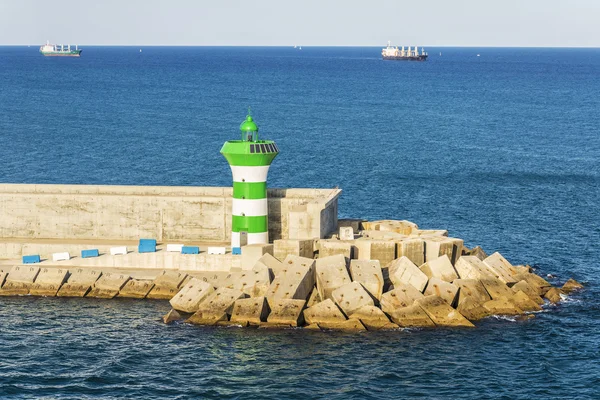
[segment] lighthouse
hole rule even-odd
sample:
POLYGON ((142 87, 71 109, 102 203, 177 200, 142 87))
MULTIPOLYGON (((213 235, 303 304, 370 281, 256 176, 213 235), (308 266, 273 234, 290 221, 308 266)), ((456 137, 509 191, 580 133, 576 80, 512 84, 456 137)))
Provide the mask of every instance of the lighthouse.
POLYGON ((260 140, 258 134, 258 127, 249 113, 240 126, 241 136, 240 140, 229 140, 223 145, 221 152, 228 162, 232 171, 233 181, 232 222, 231 246, 234 252, 238 252, 240 247, 249 244, 268 243, 268 206, 266 181, 270 164, 277 155, 279 151, 274 141, 266 140, 260 140))

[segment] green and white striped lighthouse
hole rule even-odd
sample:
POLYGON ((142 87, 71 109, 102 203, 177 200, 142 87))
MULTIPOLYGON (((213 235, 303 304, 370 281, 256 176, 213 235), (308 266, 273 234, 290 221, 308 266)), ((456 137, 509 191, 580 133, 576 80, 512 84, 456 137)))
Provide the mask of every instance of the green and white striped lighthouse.
POLYGON ((259 140, 258 133, 258 127, 249 114, 240 126, 241 134, 241 140, 229 140, 223 145, 221 152, 228 162, 232 171, 233 180, 232 229, 231 247, 235 249, 247 244, 268 243, 268 207, 266 182, 270 164, 277 155, 279 151, 274 141, 266 140, 259 140))

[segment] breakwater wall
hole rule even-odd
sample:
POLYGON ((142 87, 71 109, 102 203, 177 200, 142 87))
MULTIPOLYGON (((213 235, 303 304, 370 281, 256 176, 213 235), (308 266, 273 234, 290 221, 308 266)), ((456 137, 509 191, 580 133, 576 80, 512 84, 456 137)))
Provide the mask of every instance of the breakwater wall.
MULTIPOLYGON (((14 239, 57 239, 65 242, 81 240, 136 240, 147 237, 162 241, 175 240, 179 241, 226 242, 231 239, 232 187, 115 186, 97 185, 64 185, 0 184, 0 240, 7 241, 14 239)), ((341 189, 268 189, 268 195, 270 240, 324 237, 337 229, 338 199, 341 189)))

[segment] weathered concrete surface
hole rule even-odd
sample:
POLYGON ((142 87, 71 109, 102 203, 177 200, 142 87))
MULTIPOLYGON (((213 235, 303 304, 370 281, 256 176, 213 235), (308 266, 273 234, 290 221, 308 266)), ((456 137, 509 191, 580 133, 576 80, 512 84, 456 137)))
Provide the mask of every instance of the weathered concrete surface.
MULTIPOLYGON (((232 187, 107 186, 91 185, 0 184, 0 220, 4 221, 0 229, 0 238, 108 239, 135 240, 142 238, 154 238, 160 241, 172 240, 185 241, 229 241, 231 233, 232 187)), ((269 235, 271 239, 294 237, 323 237, 337 229, 337 211, 340 189, 268 189, 269 235)))
POLYGON ((341 286, 332 292, 332 296, 335 302, 347 317, 359 309, 365 306, 374 306, 374 302, 372 298, 362 285, 358 282, 352 282, 341 286))
POLYGON ((518 290, 515 294, 511 300, 515 305, 524 311, 538 311, 542 310, 541 306, 528 297, 529 296, 522 291, 518 290))
POLYGON ((350 320, 331 322, 326 322, 318 323, 319 327, 324 330, 333 330, 347 332, 353 332, 366 331, 365 326, 360 322, 362 321, 355 319, 350 320))
POLYGON ((448 236, 448 232, 447 230, 431 229, 416 229, 418 230, 412 232, 410 236, 417 237, 433 237, 435 236, 440 237, 444 236, 446 237, 448 236))
POLYGON ((116 297, 131 298, 142 299, 146 297, 150 291, 154 287, 154 283, 152 281, 144 279, 134 279, 132 278, 125 284, 116 297))
POLYGON ((439 326, 453 326, 474 327, 474 325, 469 321, 459 312, 450 306, 445 300, 438 296, 432 295, 416 300, 415 304, 420 306, 427 314, 434 323, 439 326))
POLYGON ((313 306, 314 305, 324 300, 320 298, 320 297, 319 293, 316 287, 316 285, 312 290, 307 301, 306 307, 308 308, 313 306))
POLYGON ((235 301, 230 320, 233 323, 253 325, 259 325, 263 322, 266 322, 270 311, 267 301, 265 297, 257 297, 251 298, 239 299, 235 301))
POLYGON ((39 273, 35 281, 31 286, 29 294, 36 296, 41 296, 54 297, 60 288, 67 280, 69 272, 67 269, 61 268, 58 269, 54 268, 42 268, 39 273))
POLYGON ((452 283, 459 288, 458 302, 457 303, 459 307, 465 300, 471 298, 476 304, 482 304, 487 301, 491 300, 491 298, 483 285, 480 280, 468 279, 457 279, 452 283))
POLYGON ((336 255, 323 258, 319 258, 316 262, 316 282, 320 297, 323 299, 333 299, 332 293, 336 289, 346 284, 351 282, 347 267, 347 259, 342 255, 336 255))
POLYGON ((479 246, 473 247, 475 248, 468 250, 470 249, 463 248, 463 254, 467 256, 474 256, 478 258, 482 261, 489 256, 485 253, 485 251, 479 246))
POLYGON ((271 285, 270 272, 268 268, 260 268, 262 269, 245 270, 231 274, 230 284, 226 286, 242 291, 250 297, 263 297, 267 295, 270 285, 271 285))
POLYGON ((59 297, 83 297, 90 291, 92 286, 100 277, 102 273, 98 270, 83 268, 79 268, 74 270, 71 270, 67 282, 63 284, 56 295, 59 297))
POLYGON ((40 271, 40 268, 36 266, 13 266, 6 277, 4 285, 0 289, 0 296, 28 295, 29 291, 40 271))
POLYGON ((476 321, 492 315, 489 310, 482 306, 484 302, 479 301, 474 297, 469 296, 462 299, 460 303, 456 309, 466 318, 471 321, 476 321))
POLYGON ((544 279, 537 275, 533 273, 520 273, 514 277, 517 282, 523 280, 524 280, 533 288, 538 292, 538 295, 542 296, 548 291, 551 286, 551 284, 544 279))
POLYGON ((459 287, 453 284, 440 279, 433 277, 435 278, 430 278, 424 293, 425 296, 435 295, 440 297, 446 301, 450 306, 455 306, 457 300, 457 296, 459 289, 459 287))
POLYGON ((6 278, 8 274, 8 272, 2 269, 0 269, 0 288, 2 287, 5 282, 6 278))
POLYGON ((429 278, 435 277, 444 281, 448 282, 452 282, 454 280, 459 278, 448 256, 444 254, 444 255, 435 259, 427 261, 427 262, 418 268, 429 278))
POLYGON ((275 308, 271 301, 283 299, 289 299, 306 300, 315 284, 315 260, 291 255, 288 255, 284 260, 282 269, 272 282, 266 294, 271 309, 275 308))
POLYGON ((446 254, 453 265, 454 265, 459 257, 462 255, 463 241, 462 239, 439 236, 434 236, 425 238, 425 261, 434 260, 446 254))
POLYGON ((125 274, 109 273, 103 273, 97 281, 93 285, 90 291, 85 297, 102 298, 108 298, 106 299, 114 298, 128 281, 130 280, 130 276, 125 274))
POLYGON ((380 308, 373 305, 366 305, 356 310, 351 314, 349 316, 350 319, 359 319, 364 322, 365 321, 379 321, 385 323, 391 322, 386 315, 380 308))
POLYGON ((276 258, 272 255, 267 253, 262 256, 255 264, 252 270, 259 270, 263 268, 269 269, 271 276, 271 280, 275 276, 279 274, 279 273, 283 267, 283 263, 276 258))
MULTIPOLYGON (((268 302, 271 310, 267 318, 267 322, 272 325, 291 326, 300 326, 303 322, 303 312, 306 301, 298 299, 277 299, 268 302)), ((261 324, 262 327, 265 324, 261 324)))
POLYGON ((316 323, 320 326, 331 323, 342 322, 346 320, 346 318, 342 312, 334 302, 330 299, 326 299, 326 300, 311 307, 304 310, 303 315, 307 324, 311 324, 316 323))
POLYGON ((551 303, 557 303, 561 301, 561 295, 562 293, 560 289, 553 287, 552 287, 544 294, 544 298, 548 299, 551 303))
POLYGON ((375 260, 379 261, 381 265, 387 265, 396 258, 396 244, 394 241, 386 240, 380 240, 361 238, 354 241, 355 253, 355 258, 359 260, 375 260))
POLYGON ((182 317, 176 310, 172 309, 169 312, 163 316, 163 321, 166 325, 171 323, 182 319, 182 317))
POLYGON ((389 278, 395 288, 401 284, 406 284, 411 285, 420 292, 424 290, 429 278, 409 259, 404 256, 394 261, 388 266, 389 278))
POLYGON ((384 284, 384 280, 382 271, 379 260, 351 260, 350 265, 350 273, 352 281, 361 283, 366 290, 375 298, 379 300, 383 292, 384 284))
POLYGON ((154 286, 147 296, 150 299, 164 299, 169 300, 177 294, 181 285, 187 277, 186 273, 175 271, 168 271, 164 270, 158 275, 154 281, 154 286))
POLYGON ((523 310, 518 307, 511 301, 505 298, 501 298, 496 300, 491 300, 483 304, 483 307, 492 315, 518 315, 523 314, 523 310))
POLYGON ((229 320, 229 316, 232 312, 234 303, 239 299, 247 297, 242 291, 238 290, 221 287, 209 294, 200 304, 197 311, 186 321, 190 323, 200 325, 213 325, 220 321, 229 320))
POLYGON ((274 255, 274 244, 249 244, 251 245, 242 246, 241 251, 241 268, 244 270, 251 270, 255 266, 256 262, 262 258, 266 254, 274 255))
POLYGON ((289 255, 293 255, 306 258, 313 258, 314 252, 314 240, 310 239, 279 239, 273 241, 274 249, 274 257, 279 260, 283 260, 289 255))
POLYGON ((512 283, 517 282, 515 278, 519 273, 500 253, 496 252, 482 261, 486 264, 491 270, 495 272, 498 278, 505 283, 512 283))
POLYGON ((425 241, 420 238, 411 238, 396 242, 396 258, 406 257, 412 262, 416 265, 422 265, 425 261, 425 241))
POLYGON ((389 231, 398 233, 408 235, 418 230, 418 226, 414 223, 409 221, 403 220, 377 220, 379 221, 364 222, 363 225, 364 229, 368 230, 389 231))
POLYGON ((339 239, 343 241, 350 240, 354 240, 354 229, 351 227, 344 227, 340 226, 339 229, 339 239))
POLYGON ((500 279, 492 278, 481 279, 481 282, 492 299, 492 300, 496 300, 504 298, 509 300, 513 298, 514 294, 512 290, 504 283, 500 279))
POLYGON ((414 304, 406 307, 399 308, 390 313, 389 313, 391 320, 399 326, 407 328, 410 327, 433 327, 436 325, 434 323, 425 311, 418 304, 414 304))
POLYGON ((319 252, 319 259, 323 258, 337 255, 341 255, 346 258, 349 259, 353 258, 354 251, 353 250, 354 245, 349 242, 347 242, 336 240, 321 240, 318 242, 319 252))
POLYGON ((539 295, 537 290, 535 289, 524 280, 521 280, 512 286, 511 288, 514 293, 521 291, 525 293, 529 298, 539 305, 543 305, 544 301, 539 295))
POLYGON ((411 306, 416 300, 424 297, 422 293, 409 284, 400 283, 391 291, 387 292, 382 295, 380 302, 381 309, 386 313, 391 314, 400 308, 411 306))
POLYGON ((455 264, 455 268, 458 274, 461 279, 472 279, 479 280, 491 277, 496 277, 496 275, 478 258, 474 256, 461 256, 455 264))
POLYGON ((585 287, 582 284, 571 278, 567 281, 565 283, 561 288, 562 291, 567 294, 585 287))
POLYGON ((212 285, 197 278, 193 278, 183 286, 182 286, 178 293, 170 299, 170 304, 175 310, 187 313, 195 313, 199 308, 201 303, 215 291, 212 285))

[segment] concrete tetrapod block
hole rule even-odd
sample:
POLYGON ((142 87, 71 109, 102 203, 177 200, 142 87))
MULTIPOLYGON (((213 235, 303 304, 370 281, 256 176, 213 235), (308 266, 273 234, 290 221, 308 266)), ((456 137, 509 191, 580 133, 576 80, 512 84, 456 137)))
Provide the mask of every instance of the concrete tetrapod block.
MULTIPOLYGON (((302 314, 306 301, 295 299, 279 299, 269 302, 270 312, 267 318, 267 322, 273 326, 291 326, 295 327, 303 324, 303 316, 302 314)), ((261 326, 265 326, 265 324, 261 324, 261 326)))
POLYGON ((540 311, 543 309, 526 294, 522 291, 518 290, 515 294, 511 300, 515 305, 524 311, 540 311))
POLYGON ((357 310, 364 306, 374 306, 374 302, 372 298, 369 294, 359 282, 352 282, 347 284, 343 285, 332 292, 332 296, 335 302, 347 317, 357 310))
POLYGON ((478 258, 474 256, 462 256, 456 261, 455 268, 458 274, 461 279, 472 279, 479 280, 491 277, 495 277, 495 274, 478 258))
POLYGON ((459 290, 458 286, 440 279, 434 277, 430 279, 424 293, 425 296, 435 295, 440 297, 446 301, 450 306, 455 306, 457 299, 457 295, 459 290))
POLYGON ((366 230, 370 230, 387 231, 395 232, 400 234, 409 235, 418 230, 418 225, 410 221, 404 220, 377 220, 379 221, 374 221, 362 223, 366 230))
POLYGON ((232 278, 228 287, 242 291, 250 297, 263 297, 267 295, 270 285, 271 285, 270 272, 267 267, 256 270, 244 270, 240 272, 232 274, 232 278))
POLYGON ((475 248, 468 250, 470 249, 463 248, 463 251, 464 255, 470 256, 474 256, 478 258, 482 261, 489 256, 485 253, 485 251, 479 246, 473 247, 475 248))
POLYGON ((265 297, 257 297, 251 298, 239 299, 235 301, 230 320, 233 323, 238 323, 244 325, 259 325, 263 322, 266 322, 270 311, 268 304, 265 297))
POLYGON ((145 298, 154 286, 153 282, 149 280, 130 279, 123 287, 120 291, 117 297, 142 299, 145 298))
POLYGON ((404 256, 395 260, 388 266, 389 278, 394 287, 404 284, 412 285, 415 288, 420 292, 423 292, 428 281, 428 277, 409 259, 404 256))
POLYGON ((262 256, 255 264, 253 269, 257 270, 263 268, 269 269, 272 278, 277 275, 283 268, 283 263, 277 259, 272 255, 267 253, 262 256))
POLYGON ((316 287, 316 285, 311 292, 311 293, 307 301, 306 308, 311 307, 316 304, 324 300, 322 299, 321 299, 318 291, 316 287))
POLYGON ((490 296, 493 300, 497 300, 503 298, 505 298, 509 300, 513 298, 514 293, 505 283, 500 280, 496 278, 487 278, 481 280, 481 282, 490 296))
POLYGON ((201 303, 210 295, 215 291, 212 285, 197 278, 192 278, 182 286, 178 293, 169 301, 173 309, 181 312, 190 313, 194 313, 198 310, 201 303))
POLYGON ((389 319, 381 309, 375 306, 368 305, 360 308, 350 315, 348 319, 356 319, 360 320, 365 327, 370 331, 376 330, 380 330, 397 329, 398 325, 391 322, 389 319))
POLYGON ((458 301, 457 303, 459 307, 464 301, 470 298, 477 304, 482 304, 487 301, 491 300, 491 298, 483 285, 480 280, 468 279, 458 279, 451 282, 459 288, 458 301))
POLYGON ((471 321, 479 320, 492 315, 489 310, 483 307, 483 302, 478 301, 475 297, 464 297, 461 302, 456 309, 466 318, 471 321))
POLYGON ((552 287, 544 294, 544 298, 548 299, 550 302, 555 304, 561 301, 562 300, 561 296, 562 292, 559 288, 552 287))
POLYGON ((30 289, 29 294, 36 296, 43 296, 54 297, 60 288, 67 280, 69 271, 67 269, 47 268, 40 269, 40 271, 35 281, 30 289))
POLYGON ((469 321, 459 312, 450 306, 445 300, 438 296, 432 295, 416 300, 415 304, 420 306, 427 314, 434 323, 439 326, 453 326, 474 327, 474 325, 469 321))
POLYGON ((346 226, 348 227, 339 227, 339 236, 340 240, 354 240, 354 229, 350 226, 346 226))
POLYGON ((322 299, 333 299, 332 294, 334 290, 346 284, 351 282, 347 267, 347 259, 341 254, 323 258, 319 258, 316 263, 316 283, 319 294, 322 299))
POLYGON ((346 258, 349 259, 353 258, 354 251, 353 250, 353 245, 350 243, 337 240, 319 240, 319 259, 323 258, 337 255, 341 255, 346 258))
POLYGON ((360 320, 356 319, 348 320, 337 322, 325 322, 317 324, 321 329, 326 330, 332 330, 346 332, 353 332, 366 331, 365 327, 360 320))
POLYGON ((393 312, 389 313, 391 320, 399 326, 404 328, 415 327, 433 327, 435 324, 424 310, 419 305, 415 304, 409 306, 395 309, 393 312))
POLYGON ((584 287, 582 284, 571 278, 565 282, 561 288, 561 290, 565 293, 570 293, 577 290, 583 289, 584 287))
POLYGON ((274 257, 280 260, 284 260, 288 255, 293 255, 312 259, 314 255, 314 241, 311 239, 302 240, 298 239, 278 239, 273 242, 274 248, 274 257))
POLYGON ((85 297, 100 298, 105 298, 110 299, 115 297, 131 277, 125 274, 111 273, 103 273, 100 278, 96 281, 92 287, 90 292, 85 297))
POLYGON ((255 266, 256 262, 262 258, 266 254, 273 255, 274 248, 273 244, 249 244, 251 245, 242 246, 241 251, 241 268, 244 270, 251 270, 255 266))
POLYGON ((36 266, 13 266, 6 277, 5 282, 0 291, 0 296, 27 295, 32 285, 39 273, 40 268, 36 266))
POLYGON ((429 260, 418 268, 429 278, 437 278, 447 282, 451 282, 456 279, 458 279, 458 276, 448 256, 445 254, 435 259, 429 260))
POLYGON ((170 271, 164 270, 154 279, 154 286, 145 298, 152 299, 158 299, 169 300, 177 294, 181 285, 187 277, 186 273, 175 271, 170 271))
POLYGON ((1 269, 0 270, 0 288, 4 285, 6 278, 8 274, 8 272, 1 269))
POLYGON ((512 283, 516 282, 514 277, 520 273, 514 268, 500 253, 496 252, 490 256, 483 260, 484 264, 485 264, 492 270, 496 273, 498 278, 505 283, 512 283))
POLYGON ((287 299, 293 299, 306 300, 315 284, 314 274, 315 264, 315 260, 291 255, 288 255, 284 260, 282 269, 271 283, 266 296, 272 310, 273 308, 272 300, 287 299))
POLYGON ((92 286, 100 277, 102 273, 100 271, 86 268, 78 268, 78 269, 70 271, 70 275, 66 283, 61 286, 56 296, 61 297, 84 297, 88 292, 92 286))
POLYGON ((416 265, 422 265, 425 261, 425 240, 418 238, 411 238, 396 242, 396 256, 399 258, 406 257, 412 262, 416 265))
POLYGON ((463 243, 462 239, 437 236, 425 238, 425 261, 434 260, 444 255, 447 255, 453 266, 461 255, 462 255, 463 243))
POLYGON ((422 293, 409 284, 399 283, 394 289, 383 294, 380 301, 381 308, 385 313, 392 314, 395 310, 413 305, 415 301, 424 297, 422 293))
POLYGON ((382 271, 379 260, 351 260, 350 265, 350 274, 353 281, 361 283, 366 290, 375 298, 379 300, 383 292, 384 280, 382 271))
POLYGON ((521 280, 512 286, 511 289, 514 293, 521 291, 525 293, 529 298, 539 305, 543 305, 544 301, 539 295, 537 290, 535 289, 524 280, 521 280))
POLYGON ((483 304, 483 307, 492 315, 520 315, 525 313, 511 301, 505 298, 501 298, 496 300, 491 300, 483 304))
POLYGON ((303 315, 307 324, 312 324, 316 323, 322 326, 322 324, 342 322, 346 320, 346 318, 342 312, 334 302, 330 299, 326 299, 326 300, 311 307, 304 310, 303 315))
POLYGON ((197 310, 186 322, 199 325, 213 325, 220 321, 227 321, 233 309, 234 302, 240 299, 247 297, 242 291, 238 290, 221 287, 214 291, 201 302, 197 310))
POLYGON ((514 277, 517 282, 523 280, 524 280, 533 288, 538 292, 538 295, 543 296, 552 285, 544 279, 537 275, 533 273, 520 273, 514 277))
POLYGON ((381 265, 386 265, 396 258, 396 243, 388 240, 376 240, 365 238, 360 238, 354 242, 355 250, 355 258, 359 260, 375 260, 379 261, 381 265))

